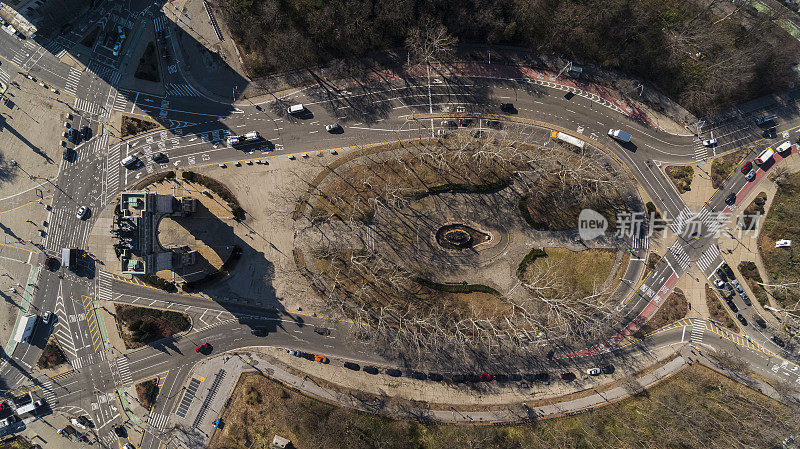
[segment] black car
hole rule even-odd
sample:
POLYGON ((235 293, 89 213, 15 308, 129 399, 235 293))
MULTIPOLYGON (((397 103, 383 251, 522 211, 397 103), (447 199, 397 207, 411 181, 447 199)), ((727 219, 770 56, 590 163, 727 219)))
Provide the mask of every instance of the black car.
POLYGON ((487 120, 486 122, 486 126, 490 128, 496 129, 500 129, 502 126, 501 122, 497 120, 487 120))
POLYGON ((732 311, 734 313, 738 313, 738 308, 732 300, 730 300, 726 301, 727 304, 732 311))
POLYGON ((327 336, 330 335, 330 329, 321 327, 315 327, 314 330, 314 332, 318 334, 323 336, 327 336))
POLYGON ((420 380, 427 380, 428 376, 424 373, 417 371, 412 371, 410 375, 413 379, 420 380))
POLYGON ((784 341, 780 338, 776 336, 772 336, 771 339, 776 345, 782 348, 786 347, 784 341))
POLYGON ((765 329, 767 326, 765 321, 762 317, 758 315, 754 315, 753 319, 757 324, 757 325, 763 329, 765 329))
POLYGON ((549 382, 550 378, 549 374, 545 372, 541 372, 543 373, 537 373, 535 376, 535 381, 542 382, 549 382))
POLYGON ((83 134, 83 138, 84 140, 88 140, 90 139, 92 135, 92 131, 90 127, 85 125, 81 128, 81 133, 83 134))
POLYGON ((429 373, 428 376, 429 379, 433 381, 439 382, 443 380, 444 380, 444 376, 442 374, 436 373, 429 373))
POLYGON ((741 291, 741 296, 744 303, 748 306, 752 306, 752 303, 749 297, 746 293, 742 292, 741 291))
POLYGON ((402 373, 400 370, 396 369, 393 369, 389 368, 391 369, 386 369, 385 372, 388 375, 392 377, 399 377, 403 374, 402 373))
POLYGON ((252 335, 253 335, 257 337, 266 337, 267 335, 267 331, 264 329, 254 329, 251 331, 252 335))
POLYGON ((159 152, 157 153, 156 153, 151 156, 151 160, 154 162, 166 162, 168 159, 166 155, 163 153, 159 152))
POLYGON ((127 432, 125 428, 125 427, 118 425, 119 426, 114 426, 113 429, 115 435, 120 438, 126 438, 127 436, 127 432))
POLYGON ((737 314, 737 318, 741 323, 743 326, 747 326, 747 321, 741 314, 737 314))
POLYGON ((377 368, 373 366, 365 366, 363 369, 363 371, 369 374, 374 375, 378 374, 379 372, 378 368, 377 368))
POLYGON ((601 367, 601 372, 604 374, 613 374, 615 370, 615 368, 614 366, 609 364, 610 365, 605 365, 601 367))
POLYGON ((717 268, 716 273, 717 276, 724 282, 728 281, 728 277, 724 270, 721 268, 717 268))
POLYGON ((360 365, 356 363, 350 362, 344 362, 344 367, 351 370, 355 371, 359 371, 360 369, 360 365))
POLYGON ((736 193, 732 192, 726 197, 725 202, 726 204, 730 205, 734 205, 736 201, 736 193))
POLYGON ((735 276, 732 270, 728 264, 727 263, 723 263, 721 267, 724 271, 726 274, 728 278, 734 279, 736 277, 735 276))
POLYGON ((560 376, 562 380, 567 381, 571 381, 575 379, 576 377, 576 375, 574 373, 570 372, 562 372, 560 376))

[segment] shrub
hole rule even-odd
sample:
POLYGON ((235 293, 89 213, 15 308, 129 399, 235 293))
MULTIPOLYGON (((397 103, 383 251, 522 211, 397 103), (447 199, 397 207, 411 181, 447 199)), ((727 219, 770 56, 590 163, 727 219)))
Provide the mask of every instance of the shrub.
POLYGON ((526 268, 538 258, 543 257, 547 257, 547 253, 542 249, 534 248, 526 255, 520 263, 517 269, 517 277, 521 280, 523 278, 526 268))
POLYGON ((492 294, 497 296, 501 296, 499 292, 491 287, 480 284, 443 284, 421 278, 415 278, 414 281, 423 286, 438 291, 450 293, 472 293, 479 292, 492 294))
POLYGON ((176 287, 174 283, 154 275, 134 275, 134 278, 143 282, 148 285, 161 289, 167 292, 172 292, 176 291, 176 287))
POLYGON ((142 406, 147 409, 150 410, 157 397, 158 391, 157 379, 147 380, 136 385, 137 398, 142 406))

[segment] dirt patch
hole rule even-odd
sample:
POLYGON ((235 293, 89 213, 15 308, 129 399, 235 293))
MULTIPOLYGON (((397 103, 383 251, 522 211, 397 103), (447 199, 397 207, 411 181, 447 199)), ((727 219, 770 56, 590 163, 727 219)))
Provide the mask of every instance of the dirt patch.
POLYGON ((147 132, 157 128, 160 126, 158 123, 134 117, 123 115, 121 128, 123 138, 137 135, 141 133, 147 132))
POLYGON ((638 338, 642 338, 648 334, 666 325, 679 320, 685 317, 688 311, 688 303, 682 290, 676 288, 673 291, 656 312, 643 326, 634 333, 634 337, 638 338))
POLYGON ((728 312, 723 304, 721 299, 713 288, 707 284, 705 286, 706 304, 712 319, 734 332, 739 332, 738 326, 728 312))
POLYGON ((691 190, 691 186, 694 170, 692 166, 666 166, 665 172, 677 190, 680 195, 691 190))
POLYGON ((160 82, 159 64, 155 44, 154 42, 149 42, 141 58, 139 59, 139 63, 133 77, 139 79, 154 82, 160 82))
POLYGON ((68 360, 66 356, 58 345, 57 340, 53 334, 48 340, 44 349, 37 362, 37 367, 44 369, 50 369, 67 362, 68 360))
POLYGON ((222 415, 226 417, 226 426, 215 433, 209 446, 213 449, 250 447, 257 441, 270 441, 275 434, 289 438, 297 449, 325 447, 390 448, 427 448, 434 449, 476 447, 487 449, 549 447, 569 448, 588 447, 618 448, 641 447, 703 447, 717 449, 730 448, 733 440, 736 448, 777 444, 800 423, 800 418, 787 407, 695 363, 638 396, 584 414, 528 424, 491 426, 448 426, 390 419, 341 408, 306 397, 256 373, 246 373, 241 376, 222 415))
POLYGON ((758 222, 762 219, 765 211, 764 207, 767 201, 767 196, 766 192, 760 192, 747 207, 743 211, 742 221, 741 225, 746 229, 756 229, 754 228, 762 223, 758 222))
POLYGON ((152 407, 158 395, 158 391, 159 391, 157 379, 152 379, 140 383, 135 386, 138 401, 145 409, 150 410, 152 407))
POLYGON ((743 149, 715 158, 712 162, 711 169, 712 187, 715 189, 719 189, 735 167, 738 167, 748 153, 748 149, 743 149))
POLYGON ((185 315, 177 312, 118 304, 115 307, 118 327, 127 349, 134 349, 163 338, 167 338, 177 333, 187 330, 190 325, 189 318, 185 315))
POLYGON ((750 261, 744 261, 739 264, 738 269, 742 275, 745 281, 759 302, 763 306, 769 305, 768 294, 764 287, 758 284, 763 282, 755 263, 750 261))

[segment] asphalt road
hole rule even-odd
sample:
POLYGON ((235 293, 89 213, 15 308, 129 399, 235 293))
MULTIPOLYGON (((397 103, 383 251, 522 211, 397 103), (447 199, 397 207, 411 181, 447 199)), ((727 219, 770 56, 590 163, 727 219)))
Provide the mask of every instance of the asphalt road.
MULTIPOLYGON (((161 46, 171 49, 169 59, 161 62, 168 90, 165 96, 118 88, 122 66, 128 65, 131 49, 126 45, 118 56, 100 39, 89 54, 73 55, 89 69, 62 63, 57 56, 75 40, 74 32, 46 42, 22 41, 0 32, 0 79, 28 73, 59 91, 58 95, 43 89, 41 94, 70 105, 74 113, 72 127, 91 126, 93 139, 74 146, 78 157, 72 162, 62 161, 58 178, 50 181, 56 188, 49 234, 42 241, 43 253, 58 257, 63 247, 84 248, 94 214, 80 220, 74 213, 82 204, 97 212, 122 190, 146 174, 168 169, 224 163, 232 168, 234 162, 300 155, 316 151, 437 135, 441 121, 463 108, 465 114, 499 114, 499 102, 513 102, 518 113, 505 119, 504 132, 539 143, 547 142, 548 135, 529 123, 534 120, 560 126, 610 149, 644 188, 665 217, 673 218, 673 231, 680 236, 640 289, 631 294, 624 311, 631 321, 653 309, 694 262, 709 277, 722 262, 714 234, 717 218, 734 210, 723 201, 728 192, 744 193, 763 177, 750 184, 736 171, 700 211, 690 211, 659 168, 668 163, 691 163, 731 149, 785 140, 784 131, 794 142, 799 122, 791 96, 750 111, 741 111, 706 120, 701 127, 703 138, 713 135, 719 142, 715 148, 705 148, 694 135, 673 135, 637 123, 599 101, 579 95, 568 97, 564 90, 510 77, 447 77, 390 79, 366 85, 341 88, 323 83, 293 91, 267 101, 226 103, 205 96, 185 79, 174 29, 141 1, 130 12, 115 6, 104 7, 85 20, 112 27, 119 22, 132 37, 146 25, 173 31, 161 46), (108 118, 113 110, 144 114, 158 119, 169 129, 115 144, 108 138, 108 118), (775 139, 764 140, 763 129, 754 125, 755 118, 770 112, 779 116, 775 139), (225 144, 226 135, 242 135, 255 129, 264 139, 232 148, 225 144), (607 136, 608 128, 621 128, 631 133, 633 145, 621 144, 607 136), (301 119, 286 114, 285 107, 296 102, 306 105, 311 115, 301 119), (145 164, 134 171, 121 167, 119 161, 129 155, 137 155, 145 164), (158 151, 167 155, 168 163, 154 164, 149 157, 158 151), (341 123, 344 133, 327 134, 325 124, 341 123), (699 229, 686 225, 694 219, 703 223, 699 229)), ((213 323, 187 336, 176 338, 122 357, 104 349, 90 300, 98 297, 103 276, 88 259, 83 261, 79 276, 68 272, 39 270, 30 308, 38 313, 52 309, 58 318, 49 330, 40 325, 31 344, 19 344, 0 367, 1 389, 33 384, 53 406, 74 405, 90 413, 103 432, 110 432, 110 423, 123 421, 108 399, 118 387, 168 372, 162 391, 167 393, 153 411, 152 427, 142 447, 154 446, 190 367, 203 356, 193 349, 202 342, 209 342, 215 352, 260 345, 286 347, 379 365, 387 362, 345 338, 347 325, 316 318, 163 293, 116 280, 111 287, 114 301, 136 303, 158 301, 200 317, 217 314, 213 323), (51 330, 56 334, 77 372, 57 381, 30 373, 51 330), (249 332, 253 326, 268 329, 268 337, 255 337, 249 332), (313 332, 315 325, 331 328, 330 337, 313 332)), ((692 342, 738 352, 753 367, 768 367, 767 377, 793 377, 792 364, 773 372, 770 363, 781 364, 767 352, 781 353, 760 330, 745 327, 745 333, 768 351, 750 349, 725 338, 712 342, 703 338, 718 335, 710 330, 694 331, 695 323, 660 333, 648 340, 646 348, 620 348, 609 354, 619 343, 621 334, 610 336, 578 357, 555 360, 553 369, 572 362, 579 368, 594 365, 597 357, 635 357, 655 347, 690 341, 686 332, 699 341, 692 342)), ((628 295, 644 264, 637 254, 646 254, 647 239, 635 243, 631 267, 620 287, 628 295)), ((480 119, 474 126, 492 133, 480 119)), ((56 145, 64 138, 53 136, 56 145)))

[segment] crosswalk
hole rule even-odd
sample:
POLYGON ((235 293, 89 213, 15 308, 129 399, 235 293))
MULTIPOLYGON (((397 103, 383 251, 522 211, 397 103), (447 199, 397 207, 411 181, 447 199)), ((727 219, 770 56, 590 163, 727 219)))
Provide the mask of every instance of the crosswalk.
POLYGON ((687 270, 691 262, 689 256, 679 244, 677 244, 670 248, 670 252, 675 260, 679 263, 683 270, 687 270))
POLYGON ((720 255, 719 247, 715 244, 706 250, 697 262, 700 268, 705 272, 715 261, 720 255))
POLYGON ((67 93, 74 96, 76 94, 77 88, 81 78, 82 71, 73 67, 71 67, 64 90, 67 93))
POLYGON ((7 73, 4 70, 0 69, 0 82, 4 82, 2 83, 7 84, 10 82, 11 76, 7 73))
POLYGON ((704 321, 706 320, 698 319, 694 321, 690 335, 690 341, 698 345, 702 343, 705 330, 706 326, 704 321))
POLYGON ((133 383, 133 381, 130 370, 129 363, 127 357, 120 357, 115 360, 115 363, 122 385, 129 385, 133 383))
POLYGON ((167 95, 176 96, 180 96, 197 97, 201 96, 200 92, 195 89, 191 85, 183 83, 179 84, 171 83, 166 84, 166 91, 167 95))
POLYGON ((98 298, 102 301, 106 301, 108 302, 113 301, 113 283, 112 279, 109 274, 104 271, 100 271, 99 279, 98 292, 98 298))
POLYGON ((120 89, 117 94, 114 100, 112 108, 113 110, 123 112, 129 112, 128 102, 129 103, 127 94, 122 90, 120 89))
POLYGON ((164 29, 166 25, 166 20, 165 16, 161 15, 158 16, 154 18, 154 22, 155 32, 158 33, 164 29))
POLYGON ((708 158, 708 148, 703 145, 698 140, 695 144, 693 158, 697 161, 706 161, 708 158))
POLYGON ((77 358, 71 362, 73 369, 78 370, 85 366, 89 366, 106 360, 106 356, 104 350, 99 352, 93 352, 77 358))
POLYGON ((642 236, 636 235, 634 235, 632 243, 632 249, 646 249, 648 246, 648 241, 649 237, 646 235, 642 236))
POLYGON ((88 69, 97 76, 102 79, 106 81, 109 85, 114 86, 116 85, 119 79, 119 70, 116 68, 102 63, 97 60, 94 60, 89 64, 88 69))
POLYGON ((101 109, 100 105, 91 102, 78 97, 75 97, 73 106, 74 108, 85 112, 89 114, 98 114, 101 109))
POLYGON ((165 427, 167 418, 165 415, 158 413, 151 413, 149 420, 149 424, 157 430, 161 430, 165 427))
POLYGON ((55 392, 53 390, 53 384, 52 380, 48 379, 42 382, 41 390, 40 391, 44 398, 47 403, 52 407, 56 400, 55 392))
POLYGON ((117 145, 109 149, 106 159, 106 181, 105 192, 108 197, 103 199, 106 205, 110 200, 110 195, 115 195, 118 189, 120 181, 119 173, 120 167, 119 161, 121 160, 120 154, 121 152, 121 145, 117 145))
POLYGON ((685 206, 675 218, 669 226, 673 233, 677 235, 682 235, 686 222, 691 219, 693 215, 691 210, 685 206))

